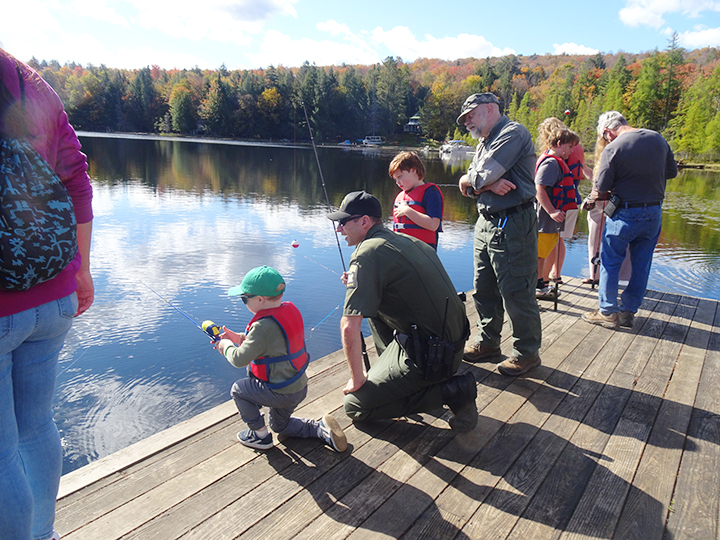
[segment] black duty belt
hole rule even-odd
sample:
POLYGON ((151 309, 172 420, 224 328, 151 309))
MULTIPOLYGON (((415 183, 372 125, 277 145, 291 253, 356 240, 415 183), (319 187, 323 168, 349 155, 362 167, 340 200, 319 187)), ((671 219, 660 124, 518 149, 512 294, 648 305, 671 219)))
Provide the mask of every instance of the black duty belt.
POLYGON ((528 208, 534 205, 536 199, 532 199, 527 201, 516 206, 511 207, 506 209, 491 213, 490 213, 481 209, 480 213, 488 220, 502 217, 511 215, 517 212, 528 208))
POLYGON ((619 207, 622 208, 635 208, 646 207, 659 206, 663 203, 661 202, 653 202, 649 203, 621 203, 619 207))

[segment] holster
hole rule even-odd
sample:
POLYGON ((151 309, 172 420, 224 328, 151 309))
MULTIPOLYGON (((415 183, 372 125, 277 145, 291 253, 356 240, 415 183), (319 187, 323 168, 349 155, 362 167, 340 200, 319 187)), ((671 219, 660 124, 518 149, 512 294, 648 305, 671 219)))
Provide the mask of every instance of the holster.
POLYGON ((617 208, 623 203, 617 195, 613 195, 608 201, 605 206, 604 211, 607 217, 612 218, 617 210, 617 208))
POLYGON ((399 345, 422 372, 424 380, 432 382, 438 382, 452 376, 455 350, 455 344, 444 341, 437 336, 427 337, 419 331, 416 325, 411 325, 411 334, 396 333, 395 338, 399 345))

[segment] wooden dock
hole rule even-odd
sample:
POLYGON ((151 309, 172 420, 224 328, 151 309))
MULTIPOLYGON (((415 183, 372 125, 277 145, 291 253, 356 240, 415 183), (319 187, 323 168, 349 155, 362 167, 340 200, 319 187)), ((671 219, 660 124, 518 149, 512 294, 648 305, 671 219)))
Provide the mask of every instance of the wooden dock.
MULTIPOLYGON (((66 540, 154 539, 327 539, 331 538, 476 539, 718 539, 720 502, 720 316, 718 302, 650 291, 633 329, 614 331, 584 323, 579 316, 597 306, 597 292, 571 278, 563 287, 557 311, 551 302, 541 302, 543 327, 542 367, 516 379, 501 376, 492 364, 462 365, 477 378, 480 419, 474 432, 456 435, 447 425, 448 410, 395 420, 352 425, 342 411, 341 391, 349 376, 341 351, 311 363, 308 396, 296 414, 316 418, 331 411, 345 429, 351 448, 339 455, 316 439, 282 441, 269 451, 258 452, 236 443, 236 433, 242 426, 232 401, 62 477, 55 527, 66 540)), ((467 309, 474 327, 476 315, 470 302, 467 309)), ((508 353, 511 345, 506 337, 502 351, 508 353)))

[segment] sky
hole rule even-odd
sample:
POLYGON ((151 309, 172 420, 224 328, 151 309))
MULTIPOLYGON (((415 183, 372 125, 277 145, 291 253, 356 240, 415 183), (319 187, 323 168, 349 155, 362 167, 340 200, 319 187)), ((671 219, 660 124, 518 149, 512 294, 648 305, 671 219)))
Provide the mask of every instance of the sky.
POLYGON ((253 69, 273 66, 298 67, 306 61, 317 66, 348 64, 375 64, 390 56, 411 62, 419 58, 457 59, 494 57, 506 55, 632 53, 666 49, 674 32, 681 47, 689 50, 709 46, 720 47, 720 0, 526 1, 522 0, 454 2, 449 8, 444 2, 421 0, 199 0, 23 0, 5 4, 0 22, 0 46, 24 62, 31 58, 132 69, 156 65, 165 69, 218 69, 223 63, 227 69, 253 69))

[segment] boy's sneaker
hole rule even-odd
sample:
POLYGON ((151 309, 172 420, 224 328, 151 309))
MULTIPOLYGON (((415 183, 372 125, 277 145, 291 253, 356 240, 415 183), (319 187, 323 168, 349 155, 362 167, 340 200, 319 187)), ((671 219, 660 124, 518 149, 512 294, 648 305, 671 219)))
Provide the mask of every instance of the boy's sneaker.
POLYGON ((605 316, 599 309, 592 312, 587 312, 582 315, 582 319, 589 323, 601 326, 615 330, 617 330, 619 326, 618 317, 618 313, 612 313, 605 316))
POLYGON ((262 437, 259 437, 256 432, 250 429, 246 429, 237 434, 237 438, 240 443, 246 446, 257 449, 265 450, 273 447, 273 440, 272 433, 268 432, 266 436, 262 437))
POLYGON ((618 321, 619 325, 623 327, 632 328, 634 323, 635 315, 633 312, 625 311, 620 311, 618 314, 618 321))
POLYGON ((347 448, 347 439, 341 427, 332 415, 327 414, 320 420, 317 432, 317 436, 334 449, 339 452, 344 452, 347 448))
POLYGON ((60 535, 57 531, 53 531, 53 533, 49 540, 60 540, 61 536, 60 535))

